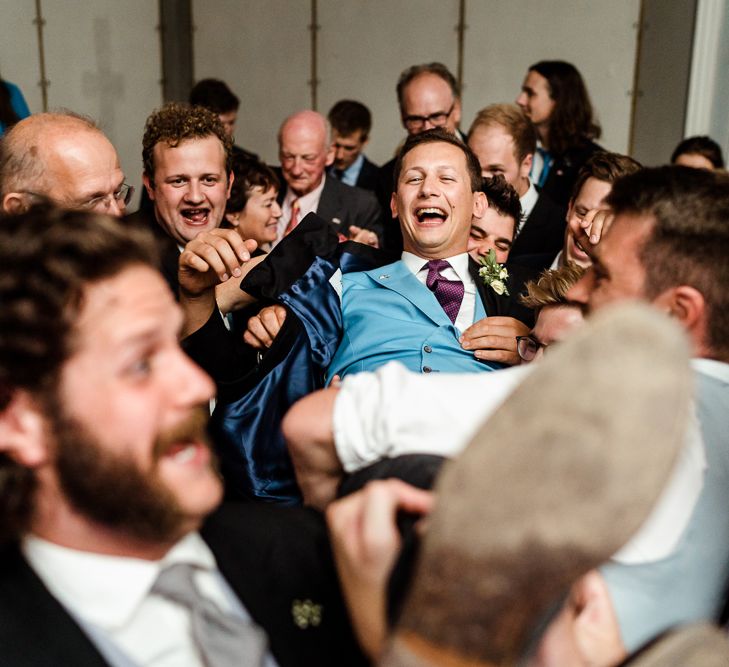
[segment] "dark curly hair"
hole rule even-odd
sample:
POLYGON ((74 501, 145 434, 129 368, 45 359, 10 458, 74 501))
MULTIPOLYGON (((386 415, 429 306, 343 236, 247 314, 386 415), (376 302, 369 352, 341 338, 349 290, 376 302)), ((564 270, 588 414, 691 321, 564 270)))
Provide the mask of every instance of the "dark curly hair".
POLYGON ((145 124, 142 155, 144 172, 153 184, 155 168, 153 152, 156 144, 163 142, 174 148, 181 142, 187 139, 205 138, 209 136, 216 136, 221 142, 225 150, 226 160, 226 173, 230 174, 232 163, 232 140, 226 133, 224 127, 215 113, 203 107, 173 102, 167 104, 153 112, 148 118, 145 124))
POLYGON ((518 227, 522 212, 519 196, 513 186, 507 182, 503 175, 498 174, 492 177, 483 178, 483 182, 481 190, 485 193, 488 201, 489 207, 494 208, 499 214, 511 217, 518 227))
MULTIPOLYGON (((18 390, 26 391, 37 399, 40 405, 51 405, 55 399, 63 365, 73 352, 75 324, 83 304, 84 289, 91 283, 115 276, 130 265, 142 264, 156 267, 158 263, 154 243, 148 232, 108 216, 85 212, 59 210, 44 204, 19 215, 5 217, 0 225, 0 333, 0 411, 6 410, 18 390)), ((34 479, 32 472, 12 461, 6 456, 0 455, 0 539, 4 540, 18 535, 25 526, 31 507, 34 479)))

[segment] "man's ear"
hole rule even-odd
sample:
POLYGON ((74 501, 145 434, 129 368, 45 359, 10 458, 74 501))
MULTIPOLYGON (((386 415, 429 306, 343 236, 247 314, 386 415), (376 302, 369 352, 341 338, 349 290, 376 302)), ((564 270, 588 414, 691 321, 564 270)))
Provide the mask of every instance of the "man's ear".
POLYGON ((8 214, 13 215, 22 213, 28 209, 28 207, 26 199, 22 193, 10 192, 3 197, 2 202, 2 210, 8 214))
POLYGON ((16 462, 26 467, 33 468, 41 465, 46 462, 48 454, 46 445, 47 433, 45 419, 35 400, 26 392, 21 390, 15 392, 8 405, 0 413, 0 451, 16 462))
POLYGON ((703 294, 693 287, 686 285, 680 285, 666 290, 654 299, 654 305, 667 312, 671 318, 678 320, 696 345, 704 345, 707 327, 707 306, 703 294))
POLYGON ((225 213, 225 218, 231 226, 235 227, 239 227, 239 213, 225 213))
POLYGON ((533 162, 533 153, 529 153, 522 161, 519 168, 519 174, 520 178, 529 178, 533 162))
POLYGON ((488 207, 488 201, 486 195, 482 191, 474 192, 474 196, 472 216, 479 219, 483 218, 488 207))
POLYGON ((604 664, 619 664, 626 656, 626 650, 622 640, 618 621, 606 583, 599 571, 593 570, 582 576, 574 585, 571 594, 571 603, 575 617, 574 628, 574 635, 578 650, 586 664, 592 664, 599 659, 604 659, 604 664))
POLYGON ((228 183, 226 199, 229 199, 235 178, 234 172, 231 170, 228 176, 228 183))
POLYGON ((142 181, 145 188, 151 201, 155 199, 154 192, 154 185, 149 177, 145 171, 142 176, 142 181))
POLYGON ((397 201, 397 197, 394 191, 391 196, 390 205, 391 215, 393 219, 398 218, 397 201))
POLYGON ((335 159, 336 154, 336 150, 334 146, 334 142, 330 142, 327 147, 325 166, 327 167, 332 165, 335 159))

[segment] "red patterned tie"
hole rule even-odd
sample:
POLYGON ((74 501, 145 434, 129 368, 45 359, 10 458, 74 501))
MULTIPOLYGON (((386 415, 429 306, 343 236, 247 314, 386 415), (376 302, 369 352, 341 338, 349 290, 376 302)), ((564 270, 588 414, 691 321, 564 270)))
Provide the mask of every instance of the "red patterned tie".
POLYGON ((464 294, 464 288, 463 283, 459 280, 450 280, 445 278, 440 275, 440 271, 450 267, 450 263, 445 260, 440 259, 438 260, 431 260, 427 262, 428 274, 426 280, 427 287, 431 290, 447 315, 454 324, 456 320, 464 294))
POLYGON ((299 211, 299 206, 298 199, 293 199, 291 206, 291 217, 289 222, 285 230, 284 235, 288 235, 299 223, 298 217, 299 211))

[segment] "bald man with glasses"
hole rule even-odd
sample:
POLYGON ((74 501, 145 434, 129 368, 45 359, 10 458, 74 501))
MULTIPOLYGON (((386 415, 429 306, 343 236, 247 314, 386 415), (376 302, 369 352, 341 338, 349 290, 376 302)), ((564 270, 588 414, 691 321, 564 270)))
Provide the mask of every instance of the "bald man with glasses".
POLYGON ((92 119, 69 112, 35 114, 17 123, 0 141, 0 211, 9 214, 20 213, 41 200, 48 200, 63 208, 93 211, 119 217, 124 214, 135 189, 126 183, 116 150, 92 119))

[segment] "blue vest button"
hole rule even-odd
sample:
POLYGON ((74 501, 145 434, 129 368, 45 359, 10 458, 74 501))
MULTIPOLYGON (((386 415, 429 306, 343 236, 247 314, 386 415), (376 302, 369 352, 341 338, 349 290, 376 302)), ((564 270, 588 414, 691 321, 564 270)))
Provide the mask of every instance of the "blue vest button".
POLYGON ((431 353, 432 351, 432 347, 428 345, 425 345, 423 349, 425 353, 431 353))
POLYGON ((422 370, 423 370, 424 373, 428 373, 432 372, 432 369, 428 366, 424 366, 422 370))

